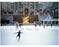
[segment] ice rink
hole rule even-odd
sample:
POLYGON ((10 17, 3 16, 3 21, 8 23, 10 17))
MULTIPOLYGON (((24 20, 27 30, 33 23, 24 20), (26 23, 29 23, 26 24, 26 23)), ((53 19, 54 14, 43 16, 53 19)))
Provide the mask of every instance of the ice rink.
POLYGON ((0 27, 1 29, 0 28, 1 34, 1 44, 4 45, 57 45, 58 43, 58 26, 51 26, 53 27, 49 26, 47 27, 46 25, 45 28, 43 26, 39 26, 35 27, 34 25, 27 25, 25 26, 24 24, 23 27, 22 25, 20 29, 20 27, 20 25, 17 29, 16 26, 4 26, 0 27), (22 34, 21 33, 20 41, 18 43, 18 38, 16 38, 17 34, 16 32, 20 31, 18 30, 21 30, 22 34))

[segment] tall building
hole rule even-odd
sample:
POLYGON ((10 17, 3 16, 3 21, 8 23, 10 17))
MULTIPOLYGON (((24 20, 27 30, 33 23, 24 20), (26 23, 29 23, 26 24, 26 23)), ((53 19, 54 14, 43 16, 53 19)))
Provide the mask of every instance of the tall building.
MULTIPOLYGON (((30 14, 30 12, 35 12, 40 9, 43 11, 45 8, 50 7, 50 2, 12 2, 14 3, 10 3, 12 11, 13 10, 19 10, 17 11, 23 12, 25 9, 26 7, 29 11, 29 16, 30 14)), ((24 12, 23 14, 25 14, 24 12)))
MULTIPOLYGON (((50 10, 50 8, 52 9, 52 8, 55 8, 55 6, 54 6, 56 4, 54 3, 54 5, 52 6, 50 5, 50 2, 2 2, 2 10, 5 10, 1 12, 6 13, 4 11, 8 12, 8 13, 2 16, 2 18, 3 20, 9 20, 10 22, 13 22, 13 19, 14 21, 18 21, 20 24, 22 21, 21 21, 23 19, 24 16, 29 16, 31 19, 30 19, 30 22, 32 22, 33 23, 34 21, 38 21, 38 19, 39 19, 39 21, 42 19, 43 19, 43 16, 45 17, 45 16, 49 16, 45 13, 44 10, 50 10), (6 18, 8 16, 8 18, 6 18), (13 13, 10 13, 13 12, 13 13), (51 7, 53 7, 51 8, 51 7), (14 16, 16 16, 14 17, 14 16), (7 11, 8 10, 8 11, 7 11), (26 10, 26 11, 25 10, 26 10), (41 10, 41 11, 40 11, 41 10), (39 17, 39 18, 38 17, 39 17)), ((25 20, 25 21, 27 21, 25 20)), ((25 18, 26 19, 26 18, 25 18)), ((28 19, 28 18, 27 18, 28 19)))
POLYGON ((58 18, 58 2, 53 2, 52 7, 51 11, 52 10, 55 12, 51 15, 55 18, 58 18))
POLYGON ((50 7, 50 2, 40 2, 39 4, 41 5, 39 5, 42 10, 43 10, 48 7, 50 7))
MULTIPOLYGON (((21 12, 22 12, 27 8, 29 10, 29 14, 30 16, 30 12, 34 12, 35 11, 38 9, 39 9, 38 4, 38 2, 13 2, 15 3, 10 3, 12 11, 13 10, 17 10, 21 12)), ((23 14, 25 14, 24 12, 23 14)))
MULTIPOLYGON (((2 2, 2 8, 3 10, 7 10, 10 11, 11 10, 15 12, 16 14, 17 11, 23 12, 23 14, 24 16, 25 14, 26 13, 22 11, 25 11, 23 10, 28 9, 29 13, 28 14, 29 16, 31 11, 32 12, 38 12, 36 11, 41 9, 42 11, 46 8, 50 6, 50 2, 2 2)), ((34 14, 35 14, 36 13, 34 13, 34 14)))
POLYGON ((2 4, 1 8, 4 10, 10 10, 10 3, 8 2, 1 2, 1 6, 2 4))

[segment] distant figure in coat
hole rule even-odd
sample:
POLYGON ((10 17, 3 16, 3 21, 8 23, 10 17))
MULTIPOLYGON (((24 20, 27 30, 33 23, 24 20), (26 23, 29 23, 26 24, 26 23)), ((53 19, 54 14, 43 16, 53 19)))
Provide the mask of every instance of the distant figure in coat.
POLYGON ((18 28, 18 24, 16 24, 17 29, 18 28))
POLYGON ((19 24, 19 25, 21 29, 22 24, 19 24))
POLYGON ((52 23, 51 26, 52 28, 52 23))
POLYGON ((47 26, 48 28, 48 23, 47 26))
POLYGON ((38 24, 35 24, 35 28, 37 25, 38 24))

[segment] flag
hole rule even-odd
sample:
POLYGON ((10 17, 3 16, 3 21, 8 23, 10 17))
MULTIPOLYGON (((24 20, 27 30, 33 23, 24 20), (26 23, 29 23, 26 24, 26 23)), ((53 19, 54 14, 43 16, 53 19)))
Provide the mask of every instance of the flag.
POLYGON ((31 11, 30 12, 31 14, 31 11))
POLYGON ((22 11, 25 12, 27 12, 27 10, 22 11))
POLYGON ((13 14, 13 11, 8 11, 9 14, 13 14))
POLYGON ((46 13, 46 10, 44 10, 44 13, 46 13))
POLYGON ((20 11, 17 12, 20 13, 20 11))
POLYGON ((36 13, 35 10, 34 13, 36 13))
POLYGON ((41 10, 37 10, 37 12, 41 12, 41 10))
POLYGON ((26 10, 22 11, 25 12, 25 11, 26 10))

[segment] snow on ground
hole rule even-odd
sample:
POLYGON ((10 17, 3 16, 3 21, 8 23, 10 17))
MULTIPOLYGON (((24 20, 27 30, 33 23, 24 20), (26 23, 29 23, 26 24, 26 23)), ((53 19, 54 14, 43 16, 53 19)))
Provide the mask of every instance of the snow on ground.
POLYGON ((20 26, 17 28, 14 26, 2 26, 1 29, 1 44, 4 45, 57 45, 58 43, 58 26, 51 26, 53 27, 48 26, 48 28, 46 25, 44 29, 43 26, 39 26, 35 27, 34 25, 25 25, 27 26, 23 25, 20 29, 20 26), (16 32, 20 31, 18 30, 21 30, 22 34, 21 35, 20 41, 18 43, 18 38, 16 38, 17 34, 16 32))

